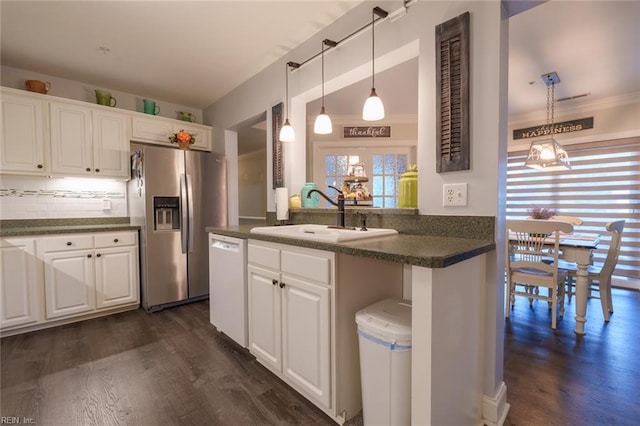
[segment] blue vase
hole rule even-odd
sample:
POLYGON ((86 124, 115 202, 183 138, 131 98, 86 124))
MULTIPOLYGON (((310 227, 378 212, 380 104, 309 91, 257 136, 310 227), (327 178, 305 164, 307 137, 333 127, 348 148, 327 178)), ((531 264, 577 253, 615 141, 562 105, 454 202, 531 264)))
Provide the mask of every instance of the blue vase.
POLYGON ((303 187, 301 191, 301 202, 302 208, 319 208, 319 197, 318 193, 313 193, 308 199, 307 196, 310 190, 314 189, 318 189, 317 185, 312 182, 307 182, 303 187))

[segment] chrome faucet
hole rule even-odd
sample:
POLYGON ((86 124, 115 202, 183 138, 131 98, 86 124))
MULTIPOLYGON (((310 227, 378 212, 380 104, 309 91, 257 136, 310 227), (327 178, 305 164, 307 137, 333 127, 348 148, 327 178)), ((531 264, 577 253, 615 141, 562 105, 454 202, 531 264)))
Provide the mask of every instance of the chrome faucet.
POLYGON ((310 198, 312 193, 316 192, 324 198, 330 203, 338 208, 338 212, 337 227, 341 228, 345 228, 345 200, 343 192, 339 189, 334 186, 328 185, 328 187, 334 189, 339 193, 337 202, 335 202, 331 199, 324 193, 317 189, 312 189, 307 193, 307 198, 310 198))

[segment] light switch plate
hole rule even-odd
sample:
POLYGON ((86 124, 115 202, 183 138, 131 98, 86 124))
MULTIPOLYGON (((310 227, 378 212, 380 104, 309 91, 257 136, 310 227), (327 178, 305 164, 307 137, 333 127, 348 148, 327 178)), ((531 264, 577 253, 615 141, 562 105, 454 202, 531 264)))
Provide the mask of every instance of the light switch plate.
POLYGON ((443 184, 443 206, 447 207, 452 206, 467 206, 467 183, 457 183, 453 184, 443 184))
POLYGON ((103 199, 102 202, 102 209, 105 210, 110 210, 111 208, 111 201, 108 199, 103 199))

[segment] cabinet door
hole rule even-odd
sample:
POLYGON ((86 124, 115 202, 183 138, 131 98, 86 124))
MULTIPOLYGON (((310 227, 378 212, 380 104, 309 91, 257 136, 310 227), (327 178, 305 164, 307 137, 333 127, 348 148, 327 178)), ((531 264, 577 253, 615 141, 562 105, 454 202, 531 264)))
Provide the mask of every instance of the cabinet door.
POLYGON ((195 142, 191 146, 192 149, 201 150, 211 151, 211 129, 206 127, 187 123, 175 123, 173 127, 173 134, 181 130, 186 130, 195 137, 195 142))
POLYGON ((170 137, 173 132, 173 124, 171 121, 167 121, 152 117, 148 117, 134 116, 132 119, 132 140, 146 142, 151 142, 166 145, 172 145, 168 138, 170 137))
POLYGON ((84 107, 70 104, 50 102, 51 152, 51 172, 65 175, 88 176, 94 174, 91 134, 91 109, 84 107))
POLYGON ((39 99, 7 93, 3 91, 1 99, 2 112, 1 116, 0 151, 0 172, 17 172, 21 174, 44 175, 48 172, 47 163, 45 159, 45 146, 43 128, 43 102, 39 99))
POLYGON ((135 303, 139 301, 138 290, 139 285, 138 274, 138 259, 136 246, 126 246, 122 247, 116 247, 96 249, 96 305, 97 309, 108 308, 131 303, 135 303))
POLYGON ((128 178, 130 174, 129 169, 129 148, 130 120, 128 115, 121 114, 108 111, 98 110, 92 111, 93 127, 93 163, 96 176, 112 178, 128 178))
POLYGON ((249 265, 248 272, 249 320, 249 349, 259 360, 276 371, 281 371, 281 307, 279 281, 279 273, 249 265))
POLYGON ((87 312, 95 309, 95 279, 93 250, 76 250, 72 251, 50 252, 43 254, 44 266, 45 294, 45 306, 46 318, 50 319, 87 312))
POLYGON ((283 374, 300 388, 310 397, 319 402, 326 407, 330 406, 331 397, 330 370, 330 288, 313 284, 282 274, 283 291, 282 296, 282 306, 283 374))
POLYGON ((3 239, 0 248, 0 328, 4 329, 10 327, 34 323, 38 321, 39 293, 39 289, 41 281, 37 268, 38 264, 35 253, 35 239, 3 239))

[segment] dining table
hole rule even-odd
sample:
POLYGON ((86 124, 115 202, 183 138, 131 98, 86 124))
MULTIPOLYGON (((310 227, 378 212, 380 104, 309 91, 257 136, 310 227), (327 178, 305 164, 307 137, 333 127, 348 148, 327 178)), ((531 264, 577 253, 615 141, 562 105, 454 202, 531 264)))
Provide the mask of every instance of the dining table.
MULTIPOLYGON (((581 335, 586 334, 585 329, 587 305, 589 294, 589 283, 587 269, 592 261, 592 253, 597 247, 600 242, 600 236, 591 234, 570 234, 560 233, 559 247, 562 252, 560 258, 567 262, 572 262, 576 263, 577 267, 575 287, 575 319, 576 325, 574 330, 576 334, 581 335)), ((551 238, 547 238, 545 245, 553 247, 555 241, 551 238)), ((509 237, 512 241, 516 235, 510 233, 509 237)))
POLYGON ((587 268, 591 263, 592 259, 592 253, 597 247, 600 242, 600 236, 587 234, 561 234, 559 245, 562 252, 561 258, 568 262, 575 262, 577 266, 575 289, 575 316, 576 326, 574 330, 576 334, 582 335, 586 334, 585 329, 587 305, 589 294, 589 284, 587 268))

